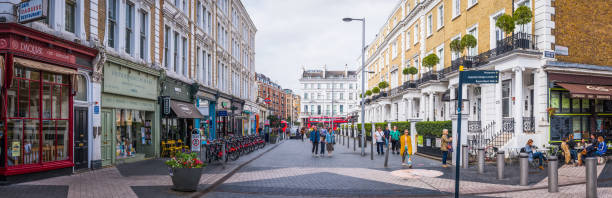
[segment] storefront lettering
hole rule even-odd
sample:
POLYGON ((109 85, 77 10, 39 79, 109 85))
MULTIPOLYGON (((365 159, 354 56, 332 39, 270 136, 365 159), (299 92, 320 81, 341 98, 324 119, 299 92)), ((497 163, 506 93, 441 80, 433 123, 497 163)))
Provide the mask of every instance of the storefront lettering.
POLYGON ((64 62, 75 64, 76 62, 76 58, 75 56, 64 51, 59 50, 51 47, 47 47, 43 44, 37 41, 33 40, 26 41, 14 39, 10 39, 10 46, 6 46, 8 45, 7 39, 3 38, 4 39, 0 39, 0 48, 9 48, 18 51, 30 54, 64 62))
POLYGON ((157 82, 153 76, 148 74, 128 69, 122 69, 121 66, 110 64, 105 67, 104 91, 106 92, 119 94, 150 99, 156 99, 156 94, 155 90, 157 89, 157 82))
POLYGON ((587 89, 599 91, 606 92, 610 91, 611 90, 604 87, 596 86, 587 85, 586 87, 587 89))

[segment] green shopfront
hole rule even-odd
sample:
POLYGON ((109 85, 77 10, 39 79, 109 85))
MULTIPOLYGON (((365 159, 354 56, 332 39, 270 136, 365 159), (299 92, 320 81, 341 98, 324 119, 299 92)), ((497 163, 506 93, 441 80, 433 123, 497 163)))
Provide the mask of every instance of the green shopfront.
MULTIPOLYGON (((184 149, 188 147, 190 150, 191 132, 198 127, 197 121, 204 118, 194 103, 195 99, 195 95, 198 89, 197 84, 190 84, 167 76, 163 76, 160 81, 160 98, 163 110, 160 118, 161 132, 161 140, 166 143, 180 146, 184 149)), ((165 152, 164 155, 168 155, 165 152)))
POLYGON ((575 140, 584 139, 588 139, 591 134, 604 137, 607 144, 612 146, 612 78, 606 77, 558 73, 548 73, 550 82, 549 93, 549 106, 548 110, 551 124, 550 135, 551 142, 556 142, 573 135, 575 140))
POLYGON ((149 67, 131 62, 117 57, 109 56, 104 66, 104 71, 103 88, 101 98, 101 109, 102 138, 101 142, 102 166, 118 163, 141 160, 147 157, 159 157, 159 141, 160 137, 158 119, 160 116, 160 109, 157 103, 158 91, 158 84, 159 72, 149 67))

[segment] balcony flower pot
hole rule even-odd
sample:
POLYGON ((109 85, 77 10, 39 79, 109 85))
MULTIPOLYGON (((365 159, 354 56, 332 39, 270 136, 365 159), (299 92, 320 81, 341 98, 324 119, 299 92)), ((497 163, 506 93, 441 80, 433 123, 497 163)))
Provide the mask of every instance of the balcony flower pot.
POLYGON ((192 192, 197 190, 198 185, 202 174, 202 170, 205 164, 197 158, 197 153, 186 153, 178 152, 175 157, 170 159, 165 162, 168 166, 173 185, 172 189, 176 191, 192 192))

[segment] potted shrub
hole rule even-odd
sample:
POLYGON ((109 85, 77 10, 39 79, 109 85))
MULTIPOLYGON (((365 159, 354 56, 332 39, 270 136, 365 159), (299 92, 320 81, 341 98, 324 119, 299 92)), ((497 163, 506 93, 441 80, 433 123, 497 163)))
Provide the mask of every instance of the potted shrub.
POLYGON ((414 75, 418 73, 418 72, 417 68, 413 67, 406 67, 408 68, 404 68, 403 73, 405 75, 411 75, 412 79, 414 79, 414 75))
POLYGON ((521 26, 521 32, 518 37, 517 41, 518 47, 523 48, 529 48, 529 40, 527 32, 531 31, 529 30, 525 31, 524 26, 529 23, 531 22, 533 15, 530 8, 524 5, 519 7, 514 11, 513 15, 513 19, 515 23, 521 26))
MULTIPOLYGON (((378 87, 382 90, 383 90, 389 87, 389 84, 385 81, 381 81, 380 83, 379 81, 378 87)), ((384 97, 388 96, 387 95, 387 92, 384 92, 384 91, 380 94, 384 97)))
POLYGON ((202 174, 202 170, 205 164, 197 158, 197 153, 184 153, 179 151, 174 157, 166 161, 165 163, 169 168, 173 184, 173 189, 177 191, 196 191, 202 174))
POLYGON ((372 91, 370 90, 368 90, 364 93, 368 96, 371 96, 372 95, 372 91))
POLYGON ((424 59, 423 57, 423 61, 422 65, 427 68, 431 71, 431 68, 437 64, 438 64, 440 60, 438 56, 437 55, 432 53, 432 54, 427 55, 424 59))
MULTIPOLYGON (((503 14, 497 18, 495 25, 505 32, 506 36, 507 36, 513 32, 515 28, 515 23, 513 17, 509 15, 505 14, 503 14)), ((508 46, 512 43, 507 43, 511 41, 504 42, 506 41, 504 40, 498 40, 497 42, 497 46, 498 48, 502 46, 508 46)))
MULTIPOLYGON (((471 34, 467 34, 463 36, 461 40, 461 46, 463 46, 463 48, 472 48, 476 47, 477 43, 477 39, 472 35, 471 34)), ((468 58, 465 58, 463 61, 464 66, 469 67, 473 66, 472 65, 472 59, 468 58)))
POLYGON ((372 93, 378 94, 379 92, 380 94, 380 88, 379 87, 375 87, 372 89, 372 93))

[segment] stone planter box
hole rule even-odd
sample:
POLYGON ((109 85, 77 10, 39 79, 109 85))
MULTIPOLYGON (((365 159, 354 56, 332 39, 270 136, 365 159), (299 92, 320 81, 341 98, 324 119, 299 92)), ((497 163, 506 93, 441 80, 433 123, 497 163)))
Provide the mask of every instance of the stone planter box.
POLYGON ((191 192, 196 191, 199 183, 203 168, 172 168, 171 171, 170 175, 172 179, 173 184, 173 188, 171 189, 178 191, 191 192))

